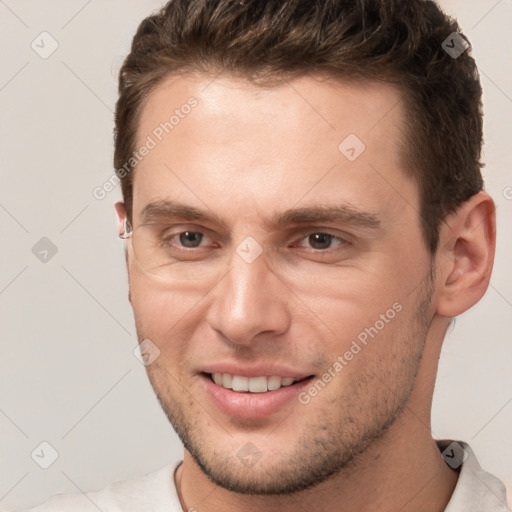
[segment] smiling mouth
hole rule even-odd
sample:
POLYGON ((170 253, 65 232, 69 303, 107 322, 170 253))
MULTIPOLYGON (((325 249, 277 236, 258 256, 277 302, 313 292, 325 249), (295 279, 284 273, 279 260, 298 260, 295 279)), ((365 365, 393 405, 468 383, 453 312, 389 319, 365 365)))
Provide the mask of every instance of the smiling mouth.
POLYGON ((302 378, 295 379, 290 377, 270 376, 247 377, 225 373, 206 373, 202 373, 218 386, 234 391, 244 393, 262 393, 275 391, 281 388, 290 386, 314 377, 313 375, 302 378))

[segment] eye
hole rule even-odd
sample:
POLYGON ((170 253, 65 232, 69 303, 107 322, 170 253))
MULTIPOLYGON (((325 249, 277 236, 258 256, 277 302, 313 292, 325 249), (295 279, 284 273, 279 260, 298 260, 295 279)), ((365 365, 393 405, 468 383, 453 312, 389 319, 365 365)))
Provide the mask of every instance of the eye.
POLYGON ((203 233, 195 231, 189 231, 187 230, 164 238, 162 242, 162 246, 177 246, 181 248, 192 249, 201 247, 203 243, 205 236, 203 233))
POLYGON ((306 236, 299 240, 298 246, 303 247, 309 247, 315 250, 320 251, 324 251, 328 249, 343 247, 349 243, 347 241, 331 234, 322 232, 308 233, 306 236))
POLYGON ((178 239, 181 245, 188 248, 191 248, 200 246, 204 236, 202 233, 191 231, 184 231, 178 235, 178 239))

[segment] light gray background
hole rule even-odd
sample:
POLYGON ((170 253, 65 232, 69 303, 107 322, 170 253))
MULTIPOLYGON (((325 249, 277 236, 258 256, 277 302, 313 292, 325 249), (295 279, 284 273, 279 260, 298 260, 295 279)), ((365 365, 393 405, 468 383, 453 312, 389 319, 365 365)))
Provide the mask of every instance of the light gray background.
MULTIPOLYGON (((121 197, 119 187, 99 202, 91 192, 112 175, 112 136, 117 72, 139 22, 164 2, 153 0, 49 0, 42 2, 23 0, 0 0, 0 139, 1 143, 0 232, 0 337, 0 508, 35 505, 54 493, 97 489, 113 481, 151 472, 181 456, 182 447, 155 399, 142 365, 132 354, 137 341, 129 301, 121 241, 117 239, 113 203, 121 197), (44 440, 58 450, 59 458, 45 471, 29 455, 44 440), (31 47, 31 42, 45 30, 60 44, 54 54, 44 60, 31 47), (35 257, 31 248, 44 236, 58 247, 58 252, 45 264, 35 257)), ((489 291, 481 303, 460 318, 446 340, 440 366, 433 411, 433 430, 435 437, 468 440, 485 468, 500 477, 510 487, 512 483, 512 389, 510 332, 512 325, 511 233, 512 191, 510 144, 512 112, 511 47, 512 0, 446 0, 441 3, 448 13, 455 14, 473 45, 484 88, 486 187, 496 200, 499 232, 496 265, 489 291)))

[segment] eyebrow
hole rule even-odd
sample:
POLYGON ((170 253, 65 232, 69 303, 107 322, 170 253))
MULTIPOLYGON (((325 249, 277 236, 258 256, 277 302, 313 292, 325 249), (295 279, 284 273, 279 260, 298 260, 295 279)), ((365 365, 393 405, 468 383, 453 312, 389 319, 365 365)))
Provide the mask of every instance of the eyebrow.
MULTIPOLYGON (((309 224, 323 222, 339 222, 363 228, 375 230, 380 227, 380 219, 374 213, 362 211, 348 204, 340 205, 320 205, 311 207, 293 208, 275 214, 264 220, 264 228, 270 231, 283 228, 293 225, 309 224)), ((159 200, 146 205, 141 212, 142 223, 162 222, 178 218, 186 220, 199 220, 213 223, 218 222, 225 225, 219 217, 210 210, 205 210, 170 200, 159 200)))
POLYGON ((273 229, 277 229, 292 225, 309 224, 323 222, 339 222, 356 226, 375 230, 380 227, 380 221, 376 214, 359 210, 351 205, 345 204, 341 205, 320 205, 312 207, 306 207, 295 209, 290 209, 275 215, 265 222, 267 228, 273 229))

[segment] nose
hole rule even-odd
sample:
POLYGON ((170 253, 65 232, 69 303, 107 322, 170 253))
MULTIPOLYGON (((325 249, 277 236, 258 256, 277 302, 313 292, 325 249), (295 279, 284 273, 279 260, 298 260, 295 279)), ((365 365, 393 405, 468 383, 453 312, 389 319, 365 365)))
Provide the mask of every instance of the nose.
POLYGON ((291 302, 290 292, 280 278, 269 268, 264 252, 255 261, 249 262, 243 259, 238 253, 234 252, 230 264, 230 270, 212 291, 213 299, 207 314, 207 321, 210 326, 234 344, 248 346, 252 344, 257 336, 265 333, 270 337, 285 333, 289 328, 291 317, 288 306, 291 302))

